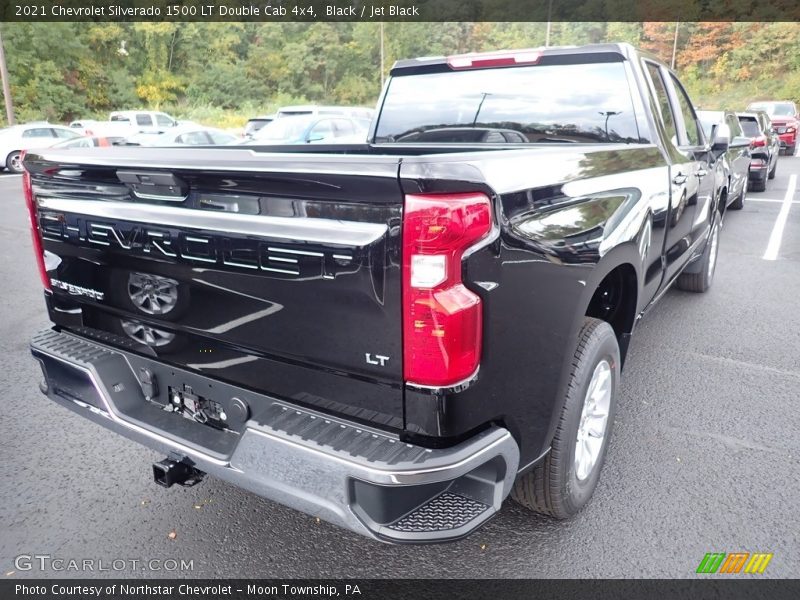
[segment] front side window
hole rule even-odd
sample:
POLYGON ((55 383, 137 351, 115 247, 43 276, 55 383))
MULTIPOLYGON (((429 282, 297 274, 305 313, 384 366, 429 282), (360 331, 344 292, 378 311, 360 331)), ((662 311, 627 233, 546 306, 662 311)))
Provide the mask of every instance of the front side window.
POLYGON ((53 131, 56 137, 64 139, 71 139, 79 136, 79 134, 73 131, 66 129, 54 128, 53 131))
POLYGON ((222 132, 212 131, 208 131, 207 134, 211 139, 213 144, 220 145, 228 144, 233 142, 237 139, 235 136, 227 134, 222 132))
POLYGON ((174 126, 175 122, 170 118, 166 115, 158 112, 155 116, 157 125, 161 127, 170 127, 174 126))
POLYGON ((310 131, 307 140, 320 142, 328 139, 334 137, 333 124, 331 120, 327 119, 318 122, 310 131))
POLYGON ((509 68, 465 70, 396 76, 390 82, 381 112, 376 134, 376 142, 411 143, 489 143, 509 139, 507 132, 517 132, 522 143, 639 143, 640 139, 626 71, 623 61, 591 63, 549 64, 509 68))
POLYGON ((344 119, 336 119, 334 122, 335 137, 344 137, 354 135, 355 132, 351 121, 344 119))

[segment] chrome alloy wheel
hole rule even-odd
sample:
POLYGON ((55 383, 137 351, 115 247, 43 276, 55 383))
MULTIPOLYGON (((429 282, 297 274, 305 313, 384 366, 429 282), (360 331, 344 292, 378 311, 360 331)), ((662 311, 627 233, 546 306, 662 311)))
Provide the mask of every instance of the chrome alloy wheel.
POLYGON ((175 338, 175 334, 143 324, 137 321, 121 320, 121 325, 126 334, 132 339, 137 342, 152 347, 159 347, 164 346, 172 342, 175 338))
POLYGON ((23 171, 21 152, 16 152, 9 158, 9 165, 11 170, 15 173, 22 173, 23 171))
POLYGON ((612 391, 612 370, 608 360, 602 359, 595 368, 588 386, 584 401, 576 439, 574 463, 577 479, 582 482, 590 475, 599 458, 605 438, 608 422, 612 391))
POLYGON ((172 279, 141 273, 130 273, 128 283, 128 293, 133 304, 143 312, 152 315, 163 315, 174 309, 178 299, 178 282, 172 279))

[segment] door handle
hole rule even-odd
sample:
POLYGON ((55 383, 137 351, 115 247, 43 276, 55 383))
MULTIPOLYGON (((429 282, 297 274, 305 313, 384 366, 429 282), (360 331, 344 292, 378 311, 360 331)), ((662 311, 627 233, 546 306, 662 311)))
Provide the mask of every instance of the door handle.
POLYGON ((679 172, 672 180, 673 184, 677 185, 681 185, 685 184, 688 179, 688 177, 679 172))
POLYGON ((699 178, 701 179, 707 175, 708 171, 701 167, 696 172, 695 170, 695 175, 699 178))

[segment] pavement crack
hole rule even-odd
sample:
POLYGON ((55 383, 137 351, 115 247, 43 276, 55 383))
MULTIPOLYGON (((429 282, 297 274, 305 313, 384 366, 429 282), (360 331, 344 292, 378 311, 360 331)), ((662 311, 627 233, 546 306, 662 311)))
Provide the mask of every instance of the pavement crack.
POLYGON ((791 457, 793 451, 789 448, 777 448, 764 445, 751 440, 742 439, 719 433, 682 428, 670 426, 664 426, 663 429, 673 432, 680 433, 694 437, 705 438, 710 438, 720 442, 733 451, 748 450, 753 450, 782 455, 786 454, 791 457))
POLYGON ((691 351, 686 353, 695 357, 730 366, 735 366, 741 368, 755 369, 761 371, 791 377, 796 379, 800 379, 800 371, 787 370, 756 363, 749 362, 721 356, 717 356, 695 351, 691 351))

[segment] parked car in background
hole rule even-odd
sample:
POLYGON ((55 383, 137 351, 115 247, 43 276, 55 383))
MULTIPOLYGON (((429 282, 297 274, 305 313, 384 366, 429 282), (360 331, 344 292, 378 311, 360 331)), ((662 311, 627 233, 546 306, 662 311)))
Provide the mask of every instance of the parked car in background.
POLYGON ((754 191, 766 191, 767 179, 773 179, 776 173, 778 157, 780 153, 780 144, 777 136, 773 130, 768 116, 762 111, 753 112, 737 113, 737 117, 741 126, 744 135, 751 139, 751 159, 749 173, 750 188, 754 191))
POLYGON ((737 210, 743 207, 748 187, 749 169, 751 160, 750 143, 749 137, 745 136, 738 119, 735 113, 728 111, 698 111, 697 115, 701 122, 707 139, 712 145, 716 139, 727 137, 729 141, 728 150, 716 157, 715 166, 715 177, 721 208, 723 212, 729 207, 737 210))
POLYGON ((448 127, 444 128, 435 128, 412 132, 398 137, 395 141, 407 143, 417 142, 424 143, 498 143, 502 144, 511 143, 528 143, 529 139, 523 134, 514 130, 483 127, 448 127))
POLYGON ((125 138, 121 137, 82 136, 72 139, 70 139, 59 142, 52 146, 54 148, 81 148, 104 147, 108 147, 116 145, 121 145, 125 143, 125 138))
POLYGON ((130 137, 125 141, 129 145, 135 145, 156 147, 179 146, 198 146, 225 145, 238 142, 240 138, 221 130, 194 124, 186 124, 177 126, 161 134, 141 133, 130 137))
POLYGON ((334 116, 308 115, 297 115, 278 118, 258 131, 248 143, 257 145, 270 144, 337 143, 365 143, 369 127, 369 120, 334 116))
POLYGON ((276 116, 275 113, 270 115, 265 115, 252 118, 248 120, 245 126, 243 134, 245 138, 250 139, 254 136, 254 134, 268 124, 275 120, 276 116))
POLYGON ((371 120, 374 116, 374 109, 363 107, 335 106, 299 105, 295 106, 288 106, 280 108, 276 114, 276 118, 280 118, 288 116, 311 115, 325 116, 326 115, 334 115, 371 120))
POLYGON ((35 122, 22 125, 16 125, 0 129, 0 160, 5 168, 15 173, 19 173, 23 171, 20 159, 21 151, 26 150, 50 147, 60 141, 80 137, 79 133, 72 129, 63 126, 50 124, 46 122, 35 122))
POLYGON ((131 127, 139 132, 158 133, 162 133, 179 124, 178 120, 163 112, 151 111, 115 111, 110 114, 109 120, 112 122, 125 122, 129 123, 131 127))
POLYGON ((786 101, 763 101, 749 104, 747 108, 748 112, 763 110, 768 115, 777 134, 779 136, 781 148, 785 150, 786 154, 794 155, 796 149, 797 137, 797 130, 800 125, 800 117, 797 106, 794 102, 786 101))
POLYGON ((78 120, 70 123, 69 127, 83 136, 98 137, 114 137, 125 138, 136 132, 128 121, 108 121, 86 120, 78 120))

